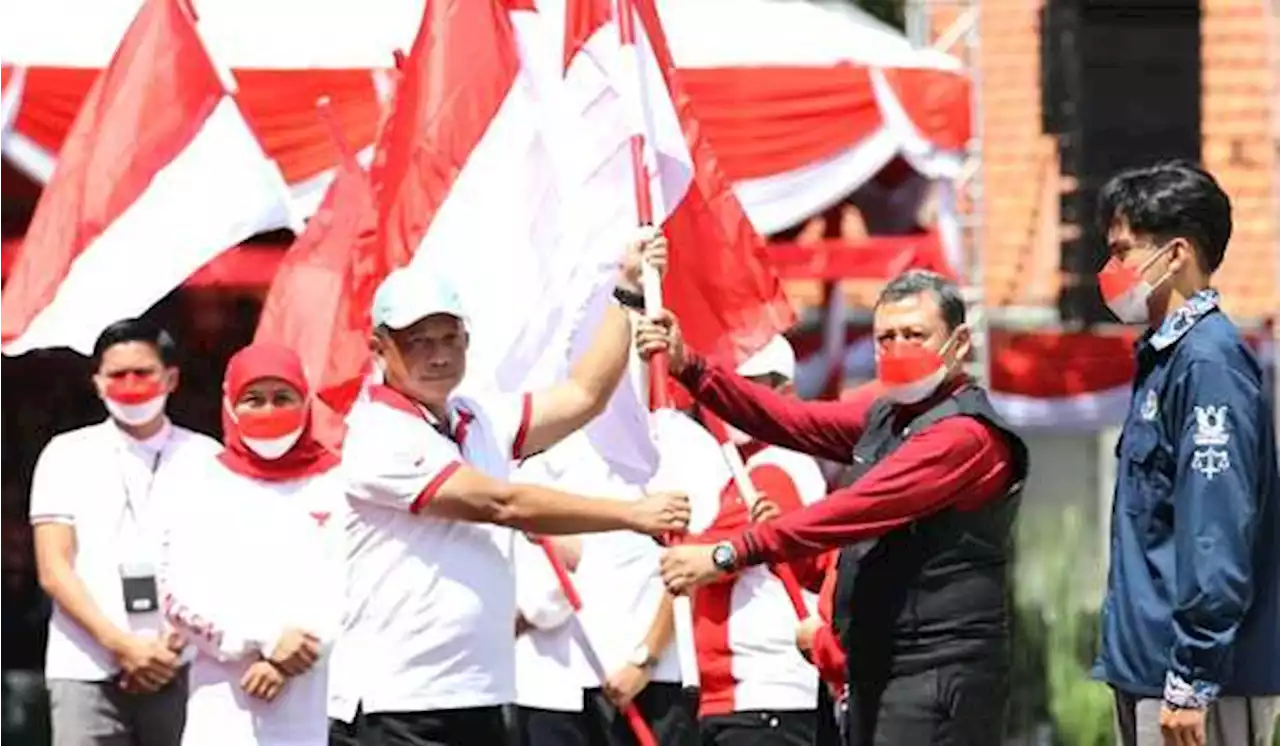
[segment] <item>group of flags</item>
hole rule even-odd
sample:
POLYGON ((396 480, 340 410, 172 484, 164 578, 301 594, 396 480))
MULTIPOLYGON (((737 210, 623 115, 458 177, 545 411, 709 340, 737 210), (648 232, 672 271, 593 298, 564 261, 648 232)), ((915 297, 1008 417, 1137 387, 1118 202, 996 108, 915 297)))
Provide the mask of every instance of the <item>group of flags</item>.
POLYGON ((359 164, 334 123, 334 145, 342 154, 337 176, 306 228, 280 173, 237 106, 235 81, 201 43, 197 13, 186 0, 146 0, 79 112, 39 203, 3 294, 2 331, 5 355, 58 346, 87 352, 103 327, 115 319, 141 314, 211 259, 257 233, 287 226, 299 235, 273 280, 256 337, 297 348, 323 401, 338 416, 350 406, 370 369, 368 311, 374 288, 391 269, 412 263, 448 275, 459 289, 472 327, 469 382, 497 390, 539 384, 563 373, 576 335, 592 323, 611 289, 622 247, 638 223, 631 136, 643 130, 654 217, 672 242, 664 303, 679 316, 691 346, 725 363, 741 359, 791 323, 791 311, 754 232, 715 160, 674 67, 652 0, 427 0, 418 34, 408 55, 395 54, 394 82, 368 171, 359 164), (618 29, 619 12, 633 13, 634 44, 624 46, 618 29))

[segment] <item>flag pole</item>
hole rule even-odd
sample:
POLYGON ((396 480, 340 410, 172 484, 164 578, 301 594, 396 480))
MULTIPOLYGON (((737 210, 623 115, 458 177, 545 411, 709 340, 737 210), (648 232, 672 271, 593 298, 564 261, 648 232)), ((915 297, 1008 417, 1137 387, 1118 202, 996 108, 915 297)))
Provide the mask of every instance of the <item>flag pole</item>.
MULTIPOLYGON (((538 537, 534 540, 543 551, 555 575, 561 591, 574 613, 575 621, 582 607, 581 598, 563 561, 555 549, 545 537, 538 537)), ((658 746, 656 739, 635 704, 631 702, 622 710, 639 746, 658 746)), ((581 633, 580 640, 585 655, 602 680, 607 674, 586 635, 581 633)))
MULTIPOLYGON (((703 409, 701 413, 704 424, 720 444, 721 452, 732 475, 733 480, 749 511, 762 497, 750 478, 740 452, 729 436, 728 431, 723 421, 710 411, 703 409)), ((811 615, 803 595, 802 588, 790 565, 782 563, 770 566, 771 571, 781 581, 799 620, 803 621, 811 615)))
MULTIPOLYGON (((653 226, 652 199, 649 186, 650 178, 645 157, 645 135, 647 129, 640 86, 643 80, 635 38, 634 0, 617 0, 617 18, 624 65, 630 67, 633 79, 625 82, 633 85, 629 102, 624 100, 624 105, 630 105, 630 123, 634 129, 630 142, 638 219, 641 226, 653 226)), ((731 471, 736 486, 750 508, 760 498, 750 480, 740 454, 729 438, 722 422, 712 417, 708 424, 721 446, 721 451, 731 471)), ((651 356, 649 366, 651 411, 669 407, 668 378, 668 356, 665 351, 651 356)), ((810 616, 797 579, 788 565, 778 564, 772 571, 782 581, 798 617, 802 620, 810 616)), ((660 317, 663 311, 660 278, 646 263, 643 279, 646 315, 652 319, 660 317)), ((683 609, 676 608, 677 626, 683 609)), ((688 605, 687 597, 681 597, 682 605, 688 605)))
POLYGON ((326 126, 329 131, 331 141, 341 160, 349 165, 356 163, 356 157, 333 111, 330 97, 326 95, 318 98, 316 102, 317 115, 326 126))
MULTIPOLYGON (((641 228, 655 226, 649 170, 645 156, 648 125, 643 98, 643 77, 636 39, 634 0, 616 0, 615 17, 619 32, 621 73, 618 81, 627 87, 621 98, 626 111, 626 123, 633 128, 629 143, 638 224, 641 228)), ((691 602, 687 595, 672 598, 674 628, 684 686, 691 686, 698 681, 698 674, 691 602)), ((652 355, 648 364, 650 412, 671 408, 669 390, 669 356, 665 351, 652 355)), ((646 317, 652 319, 660 318, 663 311, 661 278, 652 265, 642 262, 642 284, 646 317)), ((677 537, 668 537, 667 543, 675 543, 677 537)))

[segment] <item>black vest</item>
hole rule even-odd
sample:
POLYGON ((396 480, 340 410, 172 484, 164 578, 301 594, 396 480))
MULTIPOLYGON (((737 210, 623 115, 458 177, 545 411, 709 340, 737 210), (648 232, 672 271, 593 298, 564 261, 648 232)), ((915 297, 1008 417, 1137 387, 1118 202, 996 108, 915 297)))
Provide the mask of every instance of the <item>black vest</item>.
POLYGON ((835 626, 847 655, 851 682, 909 674, 958 661, 1006 655, 1009 632, 1009 566, 1012 531, 1028 460, 1025 444, 996 414, 983 390, 967 385, 895 430, 895 404, 886 400, 878 401, 869 412, 867 428, 853 450, 855 481, 906 441, 912 434, 951 416, 973 416, 993 426, 1008 440, 1015 464, 1015 481, 1005 496, 976 510, 964 511, 949 507, 882 536, 865 556, 855 545, 840 550, 833 610, 835 626))

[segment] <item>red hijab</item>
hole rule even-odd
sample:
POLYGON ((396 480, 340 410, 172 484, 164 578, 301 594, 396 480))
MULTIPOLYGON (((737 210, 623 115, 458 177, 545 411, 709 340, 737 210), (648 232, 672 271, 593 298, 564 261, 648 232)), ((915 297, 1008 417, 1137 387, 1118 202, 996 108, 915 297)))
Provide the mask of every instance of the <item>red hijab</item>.
POLYGON ((265 343, 254 343, 240 350, 229 361, 224 378, 222 420, 224 436, 224 449, 217 457, 227 468, 246 477, 267 481, 286 481, 322 473, 337 465, 338 458, 314 438, 312 431, 312 416, 308 412, 302 433, 291 449, 278 459, 264 459, 244 444, 238 425, 232 418, 231 409, 250 383, 266 378, 275 378, 288 383, 300 393, 310 409, 311 394, 300 358, 293 350, 280 345, 265 343))

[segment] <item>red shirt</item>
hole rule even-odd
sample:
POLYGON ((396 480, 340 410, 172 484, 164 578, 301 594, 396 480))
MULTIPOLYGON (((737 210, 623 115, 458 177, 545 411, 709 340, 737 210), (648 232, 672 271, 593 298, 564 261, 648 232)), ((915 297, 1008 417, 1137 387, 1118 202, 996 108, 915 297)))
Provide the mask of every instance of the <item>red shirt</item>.
MULTIPOLYGON (((959 416, 942 420, 915 434, 850 486, 835 491, 816 504, 744 530, 730 540, 745 564, 770 563, 811 555, 881 535, 948 507, 972 511, 1004 495, 1016 477, 1009 443, 993 427, 976 418, 959 416)), ((791 398, 693 358, 679 378, 696 400, 730 424, 761 440, 829 460, 848 463, 865 429, 867 417, 877 397, 874 389, 845 401, 807 401, 791 398)), ((897 415, 902 425, 970 381, 957 377, 921 404, 901 408, 897 415)))

